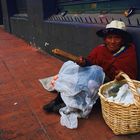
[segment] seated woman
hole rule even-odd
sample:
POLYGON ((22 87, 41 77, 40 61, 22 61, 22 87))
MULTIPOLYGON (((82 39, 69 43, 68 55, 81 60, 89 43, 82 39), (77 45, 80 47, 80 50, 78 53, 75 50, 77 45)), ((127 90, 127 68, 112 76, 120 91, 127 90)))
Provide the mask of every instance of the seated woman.
MULTIPOLYGON (((105 29, 98 30, 96 34, 104 40, 104 44, 102 44, 94 48, 89 54, 87 58, 79 57, 79 59, 76 63, 80 66, 86 68, 86 66, 98 65, 98 66, 102 67, 104 71, 106 76, 106 80, 104 81, 109 81, 114 79, 117 74, 121 71, 122 71, 129 75, 131 77, 129 78, 136 79, 137 77, 137 64, 136 55, 135 46, 133 43, 131 35, 126 31, 126 28, 124 22, 115 20, 108 24, 107 25, 105 29)), ((47 112, 56 112, 58 113, 60 108, 61 108, 65 105, 59 93, 58 96, 52 101, 48 104, 43 106, 43 109, 47 112)), ((121 79, 121 77, 116 77, 119 79, 121 79)))

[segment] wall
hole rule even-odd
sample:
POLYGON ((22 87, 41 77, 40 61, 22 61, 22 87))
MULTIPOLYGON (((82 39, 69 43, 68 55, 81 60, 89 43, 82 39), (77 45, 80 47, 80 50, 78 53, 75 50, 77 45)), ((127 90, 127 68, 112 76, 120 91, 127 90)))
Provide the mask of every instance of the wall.
POLYGON ((0 25, 4 24, 3 23, 3 16, 2 11, 1 0, 0 1, 0 25))

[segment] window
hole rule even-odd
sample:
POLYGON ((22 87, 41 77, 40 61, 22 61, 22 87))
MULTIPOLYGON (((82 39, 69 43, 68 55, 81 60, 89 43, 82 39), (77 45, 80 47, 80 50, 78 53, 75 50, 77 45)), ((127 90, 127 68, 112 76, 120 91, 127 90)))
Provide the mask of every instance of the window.
POLYGON ((122 0, 124 1, 120 0, 57 0, 57 7, 60 9, 58 10, 62 12, 66 11, 71 14, 75 14, 90 13, 98 13, 102 12, 113 13, 121 13, 125 10, 130 8, 133 7, 138 11, 140 8, 140 1, 138 0, 122 0))
POLYGON ((108 22, 115 19, 120 20, 125 20, 129 26, 139 26, 140 2, 140 0, 96 0, 54 0, 56 1, 57 13, 53 13, 47 20, 50 21, 54 21, 67 22, 73 23, 71 22, 77 23, 84 24, 86 23, 91 24, 95 23, 104 24, 110 23, 108 22), (130 22, 130 20, 131 16, 132 18, 130 22))

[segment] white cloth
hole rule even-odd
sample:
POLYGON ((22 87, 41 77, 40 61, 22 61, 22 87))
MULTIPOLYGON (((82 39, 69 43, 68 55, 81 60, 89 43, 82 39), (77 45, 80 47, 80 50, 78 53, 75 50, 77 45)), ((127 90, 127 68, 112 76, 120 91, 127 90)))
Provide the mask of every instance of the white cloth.
POLYGON ((130 105, 128 104, 133 104, 134 102, 134 97, 132 93, 129 88, 128 84, 125 84, 120 87, 118 92, 117 92, 115 97, 111 96, 110 98, 109 95, 107 99, 109 100, 107 101, 114 102, 119 104, 130 105))

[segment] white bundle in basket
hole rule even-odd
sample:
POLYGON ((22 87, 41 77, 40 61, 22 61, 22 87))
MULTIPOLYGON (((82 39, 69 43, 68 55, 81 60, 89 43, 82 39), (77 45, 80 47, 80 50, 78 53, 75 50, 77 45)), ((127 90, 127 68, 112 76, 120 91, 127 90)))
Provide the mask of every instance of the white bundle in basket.
MULTIPOLYGON (((114 86, 110 87, 105 93, 107 93, 105 95, 107 99, 109 102, 113 102, 126 105, 131 104, 135 103, 134 102, 134 97, 130 89, 129 90, 129 85, 128 84, 124 84, 118 88, 118 92, 115 93, 115 92, 112 94, 110 94, 110 91, 114 88, 116 87, 114 86)), ((140 89, 137 89, 138 93, 140 93, 140 89)))

